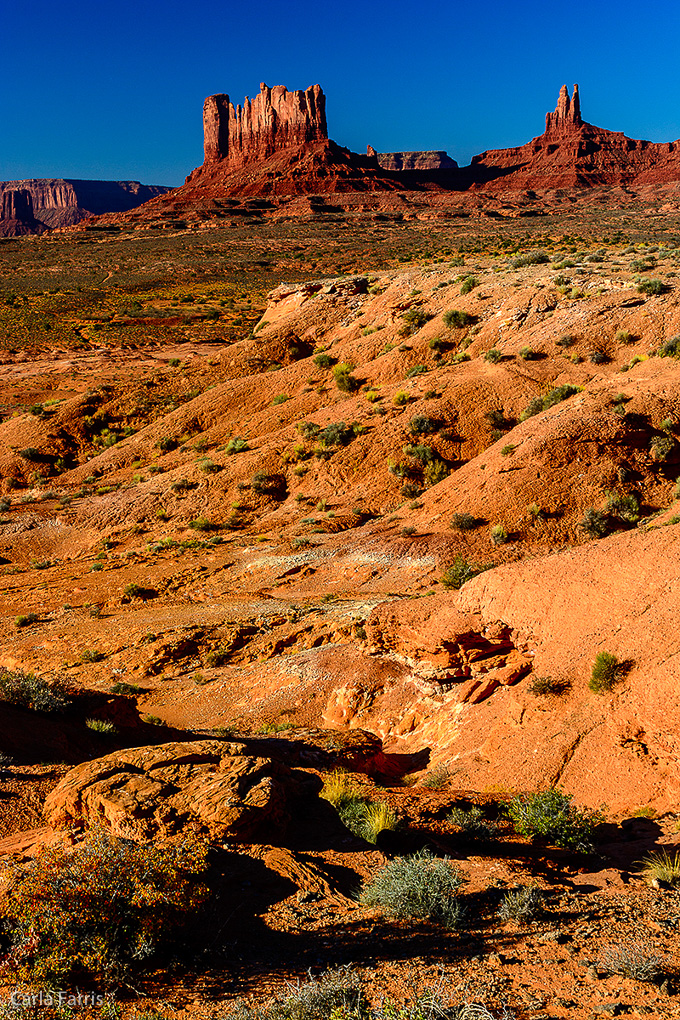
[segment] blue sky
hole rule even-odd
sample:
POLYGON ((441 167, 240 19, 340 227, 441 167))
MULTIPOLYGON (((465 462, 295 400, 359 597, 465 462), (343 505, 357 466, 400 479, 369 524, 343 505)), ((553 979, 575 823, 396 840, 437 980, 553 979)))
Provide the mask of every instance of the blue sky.
POLYGON ((630 0, 557 5, 533 0, 470 2, 427 0, 342 4, 304 0, 261 0, 252 4, 203 0, 117 0, 116 4, 102 0, 12 0, 3 12, 3 60, 0 66, 0 180, 56 176, 102 179, 133 179, 176 186, 202 159, 201 109, 205 95, 226 91, 236 103, 258 91, 260 81, 301 89, 318 82, 326 92, 329 133, 334 140, 362 153, 369 142, 378 150, 445 148, 462 166, 478 151, 523 143, 543 131, 545 111, 554 108, 561 84, 579 82, 584 119, 601 126, 657 141, 680 138, 680 75, 677 52, 680 29, 680 3, 661 0, 646 11, 630 0))

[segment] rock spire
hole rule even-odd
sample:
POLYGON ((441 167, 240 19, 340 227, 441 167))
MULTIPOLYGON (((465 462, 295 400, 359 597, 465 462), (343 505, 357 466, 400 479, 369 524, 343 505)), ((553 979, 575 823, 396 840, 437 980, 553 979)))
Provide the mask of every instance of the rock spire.
POLYGON ((251 100, 247 96, 243 105, 235 108, 226 94, 212 95, 205 100, 203 113, 204 131, 204 152, 205 164, 224 160, 235 167, 266 158, 281 149, 294 147, 328 138, 325 112, 325 96, 319 84, 307 89, 289 92, 284 86, 269 87, 262 82, 259 95, 251 100))
POLYGON ((562 136, 571 134, 581 126, 583 122, 581 117, 578 85, 575 83, 571 100, 566 85, 562 86, 555 111, 546 113, 546 126, 545 133, 554 136, 562 136))

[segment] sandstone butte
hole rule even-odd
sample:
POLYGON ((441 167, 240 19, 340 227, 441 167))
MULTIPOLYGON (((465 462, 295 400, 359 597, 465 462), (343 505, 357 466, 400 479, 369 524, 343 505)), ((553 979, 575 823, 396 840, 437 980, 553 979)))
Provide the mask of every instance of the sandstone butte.
POLYGON ((183 185, 126 214, 108 215, 101 223, 146 222, 187 216, 205 222, 213 213, 221 217, 221 200, 268 200, 272 205, 260 207, 260 215, 271 216, 284 204, 292 215, 310 215, 323 210, 323 204, 299 200, 334 195, 334 208, 399 212, 405 218, 434 218, 450 216, 452 207, 477 210, 487 215, 521 215, 520 206, 536 199, 546 207, 572 197, 585 197, 595 188, 618 189, 618 201, 629 201, 631 187, 644 196, 650 187, 668 186, 672 190, 680 179, 680 142, 652 143, 592 125, 582 119, 578 85, 570 98, 566 85, 561 88, 556 109, 546 114, 545 132, 519 147, 486 151, 472 158, 470 166, 460 167, 443 150, 379 153, 369 145, 365 156, 350 151, 328 138, 324 93, 318 84, 297 92, 261 84, 259 95, 235 107, 226 93, 210 96, 204 102, 204 163, 189 174, 183 185))

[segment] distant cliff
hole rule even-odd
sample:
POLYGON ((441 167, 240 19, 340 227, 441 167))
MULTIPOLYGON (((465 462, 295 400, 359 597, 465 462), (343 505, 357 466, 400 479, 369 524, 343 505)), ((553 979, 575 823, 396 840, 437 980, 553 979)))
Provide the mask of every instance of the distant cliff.
POLYGON ((58 179, 30 179, 21 181, 0 182, 0 236, 16 236, 41 232, 58 227, 70 226, 89 216, 110 212, 126 212, 171 189, 163 186, 144 185, 134 181, 89 181, 58 179))
POLYGON ((455 169, 459 166, 456 161, 448 156, 447 152, 442 150, 410 151, 383 153, 377 152, 372 146, 367 145, 367 156, 376 158, 381 168, 392 171, 413 170, 444 170, 455 169))

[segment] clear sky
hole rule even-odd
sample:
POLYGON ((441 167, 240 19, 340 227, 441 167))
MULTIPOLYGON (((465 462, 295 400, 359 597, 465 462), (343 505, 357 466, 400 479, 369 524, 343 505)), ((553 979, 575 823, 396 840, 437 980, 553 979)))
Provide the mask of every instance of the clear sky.
POLYGON ((326 93, 329 134, 336 141, 362 153, 369 142, 379 151, 442 148, 464 165, 479 151, 524 143, 543 131, 545 111, 555 108, 559 86, 579 82, 584 120, 637 137, 660 141, 680 138, 680 3, 662 0, 647 8, 631 0, 591 0, 590 4, 492 0, 485 3, 456 0, 371 0, 361 3, 332 3, 322 0, 258 0, 254 3, 202 0, 15 0, 5 6, 2 21, 4 43, 0 71, 0 180, 57 176, 100 179, 136 179, 146 183, 177 185, 202 159, 202 103, 206 95, 226 91, 235 103, 258 92, 260 80, 297 89, 319 82, 326 93))

